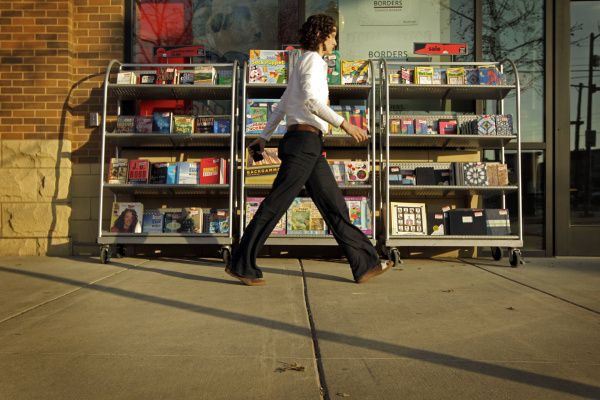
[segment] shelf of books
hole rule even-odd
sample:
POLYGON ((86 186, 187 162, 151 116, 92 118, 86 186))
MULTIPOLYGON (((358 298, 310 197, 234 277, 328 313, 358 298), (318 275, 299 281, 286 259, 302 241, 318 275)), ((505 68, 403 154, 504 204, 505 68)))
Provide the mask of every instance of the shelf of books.
POLYGON ((231 219, 234 214, 234 177, 236 155, 235 124, 237 112, 237 77, 239 68, 237 62, 226 64, 124 64, 114 60, 109 63, 105 74, 102 125, 98 242, 101 246, 101 262, 107 263, 116 245, 117 255, 125 245, 142 245, 201 244, 221 246, 221 255, 228 259, 233 241, 231 219), (121 115, 122 100, 134 100, 135 115, 121 115), (109 217, 104 202, 107 194, 113 201, 109 217), (109 115, 109 110, 115 110, 117 115, 109 115))
MULTIPOLYGON (((286 53, 273 50, 251 50, 249 62, 244 65, 242 76, 242 95, 246 118, 243 124, 240 156, 241 162, 241 187, 239 191, 239 202, 242 215, 239 226, 240 236, 272 186, 281 162, 277 153, 277 146, 286 131, 286 121, 282 121, 267 144, 262 161, 254 162, 244 148, 261 133, 271 112, 277 105, 287 86, 287 77, 293 69, 299 54, 294 51, 286 53)), ((338 184, 345 196, 350 218, 375 244, 375 184, 374 180, 376 143, 374 135, 370 135, 368 142, 359 144, 339 128, 331 128, 323 137, 325 154, 338 184)), ((328 63, 329 96, 334 110, 354 124, 374 132, 375 96, 372 62, 368 60, 360 61, 343 61, 337 52, 325 59, 328 63)), ((311 245, 328 246, 337 244, 316 207, 306 192, 302 190, 267 240, 266 245, 311 245)))
POLYGON ((382 138, 381 144, 382 164, 382 212, 386 250, 395 263, 400 261, 399 247, 491 247, 494 258, 501 259, 501 247, 508 248, 511 266, 518 266, 521 261, 520 248, 523 244, 521 192, 520 87, 517 69, 512 61, 494 62, 412 62, 380 60, 379 66, 382 108, 382 138), (479 115, 445 111, 438 114, 411 112, 390 113, 390 106, 393 101, 413 99, 430 100, 494 100, 496 114, 479 115), (509 170, 505 162, 505 146, 514 140, 518 144, 515 170, 509 170), (500 162, 490 163, 475 161, 474 157, 481 159, 481 149, 497 149, 501 156, 500 162), (482 197, 499 196, 502 209, 478 209, 482 197), (517 195, 516 222, 512 224, 506 204, 506 196, 509 192, 517 195), (510 95, 515 101, 516 115, 504 114, 504 99, 510 95), (464 154, 467 159, 453 162, 438 162, 434 161, 460 158, 464 154), (421 162, 414 162, 424 157, 428 160, 421 162))

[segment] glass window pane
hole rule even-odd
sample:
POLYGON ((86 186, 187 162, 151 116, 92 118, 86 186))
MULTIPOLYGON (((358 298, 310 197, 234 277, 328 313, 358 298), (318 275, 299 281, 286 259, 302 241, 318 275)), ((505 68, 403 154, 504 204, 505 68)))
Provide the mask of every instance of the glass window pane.
POLYGON ((154 49, 159 46, 192 45, 204 45, 207 52, 207 59, 214 62, 219 61, 246 60, 250 49, 276 49, 280 47, 278 35, 278 22, 279 4, 278 0, 262 0, 258 2, 254 0, 138 0, 136 4, 136 16, 134 32, 134 62, 145 63, 154 62, 154 49))
POLYGON ((570 119, 571 123, 570 158, 570 195, 571 225, 600 225, 600 145, 596 132, 600 126, 600 99, 597 91, 589 92, 590 78, 592 85, 598 86, 600 78, 600 30, 597 25, 600 18, 600 4, 595 1, 571 2, 570 91, 570 119))
MULTIPOLYGON (((522 192, 524 249, 541 250, 545 249, 545 152, 540 150, 522 151, 522 192)), ((506 195, 506 205, 509 211, 513 233, 518 234, 518 193, 514 192, 506 195)), ((516 179, 514 175, 516 156, 516 151, 505 151, 505 158, 509 171, 509 180, 511 184, 516 183, 516 179)), ((484 208, 502 208, 501 196, 485 197, 483 203, 484 208)), ((483 161, 490 162, 501 162, 501 154, 499 150, 485 150, 483 161)))
MULTIPOLYGON (((525 0, 505 1, 483 0, 483 28, 482 37, 483 59, 487 61, 501 61, 508 58, 514 62, 519 73, 521 88, 521 130, 520 134, 523 142, 544 142, 544 64, 545 60, 544 43, 544 0, 525 0)), ((505 103, 505 113, 515 114, 515 101, 509 98, 505 103)), ((505 68, 506 75, 510 82, 512 72, 510 68, 505 68)), ((509 97, 517 95, 512 91, 509 97)), ((494 113, 491 109, 486 112, 494 113)))

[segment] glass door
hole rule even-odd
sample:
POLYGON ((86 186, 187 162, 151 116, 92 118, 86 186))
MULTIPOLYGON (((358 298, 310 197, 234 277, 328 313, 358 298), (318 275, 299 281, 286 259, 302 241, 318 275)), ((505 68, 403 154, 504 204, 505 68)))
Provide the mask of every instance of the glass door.
POLYGON ((557 18, 565 18, 561 21, 557 21, 557 49, 568 49, 569 57, 560 58, 561 52, 557 51, 555 84, 557 89, 556 94, 556 164, 556 255, 580 255, 585 256, 600 255, 600 173, 600 140, 597 133, 600 129, 600 56, 600 1, 571 1, 568 10, 564 10, 568 18, 559 16, 563 10, 557 9, 557 18))

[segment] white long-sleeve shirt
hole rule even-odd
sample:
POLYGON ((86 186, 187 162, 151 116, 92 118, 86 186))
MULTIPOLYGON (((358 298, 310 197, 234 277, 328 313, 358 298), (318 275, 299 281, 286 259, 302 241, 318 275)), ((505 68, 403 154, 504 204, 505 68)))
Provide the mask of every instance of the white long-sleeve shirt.
POLYGON ((329 92, 327 82, 327 64, 317 52, 311 51, 306 51, 299 60, 288 80, 288 85, 276 108, 268 120, 265 128, 260 136, 268 141, 285 114, 287 126, 298 124, 308 124, 324 132, 328 130, 328 123, 336 127, 340 126, 345 119, 328 106, 329 92))

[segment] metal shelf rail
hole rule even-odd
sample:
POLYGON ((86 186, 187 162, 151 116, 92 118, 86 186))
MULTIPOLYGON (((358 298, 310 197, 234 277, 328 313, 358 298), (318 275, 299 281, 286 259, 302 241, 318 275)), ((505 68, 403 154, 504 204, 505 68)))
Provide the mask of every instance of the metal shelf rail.
POLYGON ((206 64, 133 64, 112 60, 108 65, 104 79, 101 140, 98 243, 101 247, 101 261, 105 263, 109 262, 112 252, 111 246, 117 246, 117 256, 123 245, 150 244, 154 245, 193 244, 221 245, 220 252, 225 261, 229 258, 233 241, 232 223, 235 213, 234 195, 236 163, 237 96, 238 62, 218 64, 208 64, 218 68, 232 69, 232 84, 170 85, 119 84, 111 82, 111 77, 118 72, 152 70, 157 68, 172 67, 187 69, 206 64), (228 198, 227 206, 229 211, 230 227, 229 234, 190 233, 114 233, 103 229, 103 203, 105 190, 111 192, 115 202, 119 194, 150 196, 168 196, 219 195, 228 198), (192 184, 188 185, 146 184, 108 184, 105 180, 105 166, 107 141, 115 145, 115 157, 119 157, 121 147, 136 148, 180 148, 208 146, 212 148, 229 148, 229 157, 230 161, 228 174, 229 184, 215 185, 192 184), (231 109, 229 114, 222 116, 230 118, 231 132, 223 134, 205 134, 117 133, 107 132, 106 125, 109 96, 114 96, 117 101, 117 115, 121 113, 121 100, 156 99, 231 100, 231 109))
MULTIPOLYGON (((376 244, 376 186, 375 182, 376 152, 376 135, 370 134, 368 144, 358 143, 350 136, 323 136, 324 146, 331 148, 362 148, 366 150, 367 160, 370 166, 371 184, 367 185, 340 185, 341 190, 353 193, 359 191, 368 191, 371 209, 371 227, 373 234, 368 235, 371 243, 376 244)), ((370 82, 366 85, 329 85, 329 96, 332 101, 356 99, 361 100, 366 100, 369 113, 369 132, 375 132, 375 72, 372 61, 369 61, 370 74, 370 82)), ((239 150, 241 167, 239 195, 239 205, 240 215, 239 226, 240 238, 245 230, 245 200, 249 191, 255 194, 265 194, 272 185, 255 185, 245 184, 246 160, 245 146, 259 135, 246 135, 245 117, 241 120, 241 146, 239 150)), ((241 82, 242 88, 242 108, 246 105, 248 98, 265 98, 280 99, 288 84, 271 84, 251 83, 247 82, 248 72, 248 66, 245 62, 242 72, 241 82)), ((316 245, 323 246, 337 246, 336 242, 332 235, 287 235, 283 236, 271 235, 266 241, 265 245, 308 246, 316 245)), ((283 138, 283 135, 272 135, 270 140, 271 144, 283 138)))
POLYGON ((511 60, 499 62, 416 62, 392 61, 379 59, 381 132, 383 137, 380 141, 380 162, 383 166, 380 182, 381 199, 380 206, 382 210, 384 235, 382 243, 391 260, 400 263, 400 254, 397 247, 403 246, 424 247, 477 247, 490 246, 495 260, 502 257, 501 247, 508 248, 510 264, 517 267, 521 261, 521 252, 519 248, 523 246, 521 161, 520 86, 517 68, 511 60), (391 191, 396 196, 431 197, 441 197, 460 194, 468 195, 483 194, 501 196, 502 207, 506 209, 506 193, 517 191, 517 235, 503 236, 412 235, 391 235, 390 210, 391 191), (408 186, 392 185, 389 180, 390 150, 397 147, 408 148, 463 148, 482 149, 493 148, 500 149, 501 162, 505 164, 505 145, 514 139, 517 143, 517 153, 515 169, 516 185, 496 187, 449 186, 408 186), (498 114, 504 114, 504 98, 512 91, 516 91, 516 113, 515 117, 516 135, 506 136, 452 135, 406 135, 398 134, 390 135, 390 100, 395 99, 436 99, 444 101, 449 99, 472 100, 495 100, 498 114), (414 66, 474 67, 495 65, 503 74, 505 64, 509 64, 514 74, 515 85, 453 85, 389 84, 389 66, 414 66))

